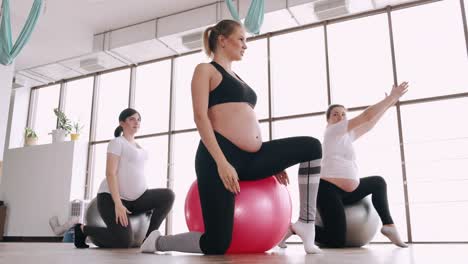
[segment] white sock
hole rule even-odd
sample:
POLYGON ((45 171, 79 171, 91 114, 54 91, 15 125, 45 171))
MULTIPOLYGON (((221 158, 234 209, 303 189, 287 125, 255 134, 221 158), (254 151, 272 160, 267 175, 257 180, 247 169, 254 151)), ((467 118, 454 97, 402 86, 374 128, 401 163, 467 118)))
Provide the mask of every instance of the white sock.
POLYGON ((151 232, 149 236, 145 239, 144 243, 141 245, 140 250, 141 253, 155 253, 156 251, 156 243, 159 237, 160 237, 160 233, 158 230, 154 230, 156 231, 151 232))
POLYGON ((408 247, 408 245, 402 241, 397 230, 395 226, 383 226, 381 229, 381 233, 387 237, 388 238, 389 238, 392 243, 400 247, 404 248, 408 247))
POLYGON ((59 222, 58 217, 56 216, 52 216, 49 220, 49 224, 51 228, 55 235, 60 236, 61 236, 76 224, 79 223, 79 218, 75 216, 68 219, 68 221, 61 225, 59 222))
POLYGON ((315 224, 314 222, 306 223, 300 221, 296 221, 298 222, 292 224, 292 231, 296 234, 301 237, 306 253, 310 254, 314 254, 321 253, 321 251, 315 244, 315 224))
POLYGON ((287 248, 286 241, 289 237, 293 235, 293 232, 291 228, 291 224, 288 228, 288 229, 284 237, 280 243, 279 242, 278 247, 283 248, 287 248))
POLYGON ((49 220, 49 224, 51 228, 55 235, 60 236, 64 234, 67 230, 62 226, 60 224, 57 216, 52 216, 49 220))

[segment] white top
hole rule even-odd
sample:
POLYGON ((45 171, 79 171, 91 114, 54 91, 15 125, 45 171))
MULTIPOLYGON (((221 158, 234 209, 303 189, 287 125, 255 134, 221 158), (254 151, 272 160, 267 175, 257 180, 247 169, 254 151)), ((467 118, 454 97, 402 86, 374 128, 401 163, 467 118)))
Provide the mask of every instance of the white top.
MULTIPOLYGON (((107 153, 111 153, 120 157, 117 171, 117 175, 120 197, 125 200, 131 201, 135 200, 143 194, 148 189, 144 172, 145 163, 148 158, 146 150, 129 142, 122 135, 110 141, 107 149, 107 153)), ((107 181, 105 178, 101 183, 99 188, 98 193, 110 193, 107 181)))
POLYGON ((343 120, 335 124, 327 126, 322 146, 323 150, 323 156, 321 166, 321 177, 326 178, 344 178, 348 179, 359 180, 358 173, 358 168, 356 162, 356 158, 352 142, 356 139, 353 131, 349 132, 347 131, 348 127, 348 120, 343 120))

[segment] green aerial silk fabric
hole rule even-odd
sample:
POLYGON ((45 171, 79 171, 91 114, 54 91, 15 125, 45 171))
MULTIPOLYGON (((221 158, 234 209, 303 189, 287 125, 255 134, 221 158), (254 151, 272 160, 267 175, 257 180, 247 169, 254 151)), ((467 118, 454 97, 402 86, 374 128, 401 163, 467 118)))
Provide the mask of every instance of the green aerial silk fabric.
MULTIPOLYGON (((248 32, 255 34, 259 34, 264 18, 264 0, 252 0, 252 1, 245 19, 244 25, 248 32)), ((227 6, 231 14, 234 19, 240 22, 240 18, 236 8, 231 0, 226 0, 227 6)))
POLYGON ((3 0, 3 6, 1 15, 0 34, 0 63, 4 65, 8 65, 12 63, 16 57, 24 47, 28 41, 30 36, 34 29, 40 15, 41 7, 42 9, 43 0, 35 0, 32 7, 27 20, 19 36, 14 45, 13 45, 11 33, 10 14, 10 9, 9 0, 3 0))

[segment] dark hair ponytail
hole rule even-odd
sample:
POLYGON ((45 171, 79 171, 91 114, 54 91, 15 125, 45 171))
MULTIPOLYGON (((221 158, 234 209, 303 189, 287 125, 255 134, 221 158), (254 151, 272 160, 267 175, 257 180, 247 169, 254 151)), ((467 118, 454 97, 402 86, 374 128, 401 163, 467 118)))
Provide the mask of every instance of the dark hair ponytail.
POLYGON ((115 137, 119 137, 121 136, 123 132, 123 129, 120 125, 115 129, 114 134, 115 137))
MULTIPOLYGON (((135 114, 137 114, 140 116, 140 120, 141 120, 141 116, 139 112, 134 109, 130 108, 127 108, 122 111, 119 116, 119 122, 125 122, 126 119, 131 116, 135 114)), ((117 137, 121 136, 123 132, 123 128, 119 125, 115 130, 114 132, 114 136, 117 137)))

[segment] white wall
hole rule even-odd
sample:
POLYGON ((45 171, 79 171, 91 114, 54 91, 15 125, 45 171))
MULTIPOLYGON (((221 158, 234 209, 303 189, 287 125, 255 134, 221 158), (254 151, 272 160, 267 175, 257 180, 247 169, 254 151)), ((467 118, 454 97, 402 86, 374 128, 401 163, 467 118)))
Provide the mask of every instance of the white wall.
POLYGON ((0 65, 0 160, 3 160, 3 156, 5 143, 6 131, 7 127, 8 117, 10 102, 10 98, 12 87, 12 83, 14 70, 14 66, 13 64, 9 66, 0 65))
POLYGON ((22 236, 26 237, 41 236, 54 236, 48 222, 49 218, 55 215, 59 217, 60 222, 65 222, 70 214, 70 201, 84 198, 84 188, 86 173, 86 166, 88 142, 84 141, 67 141, 65 142, 10 149, 5 152, 4 173, 0 186, 0 200, 4 200, 8 210, 5 229, 5 236, 22 236))

